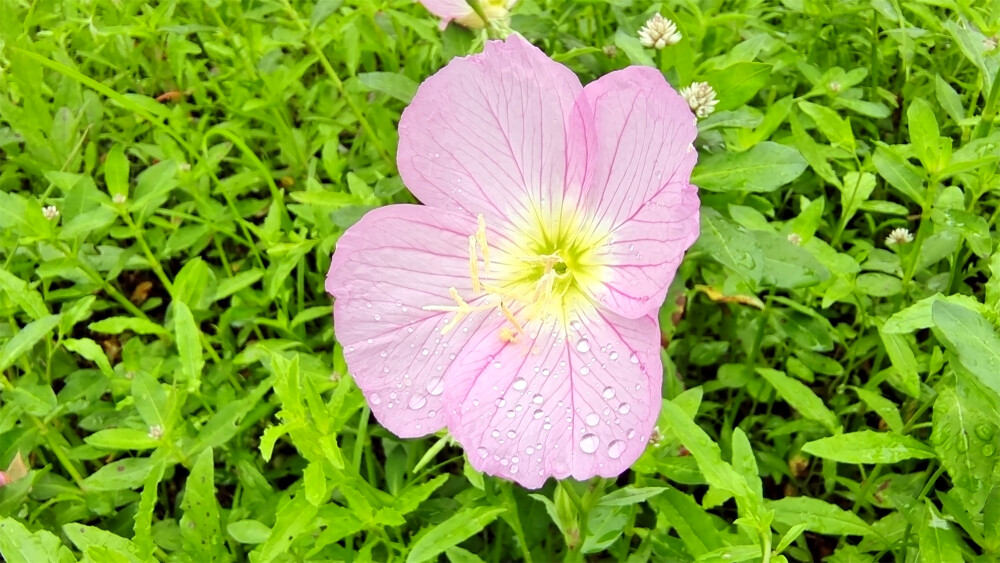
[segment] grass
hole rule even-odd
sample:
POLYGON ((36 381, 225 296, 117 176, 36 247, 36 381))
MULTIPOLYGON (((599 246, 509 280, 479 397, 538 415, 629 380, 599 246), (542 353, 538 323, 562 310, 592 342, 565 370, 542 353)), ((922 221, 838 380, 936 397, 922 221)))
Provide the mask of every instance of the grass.
POLYGON ((1000 255, 998 244, 1000 134, 993 127, 1000 97, 1000 2, 690 0, 674 2, 522 0, 509 25, 588 82, 627 64, 656 65, 676 88, 706 80, 720 93, 718 111, 701 121, 694 182, 701 187, 703 233, 684 261, 663 310, 664 403, 656 441, 630 471, 615 480, 554 483, 534 492, 475 472, 446 435, 401 440, 378 426, 346 369, 322 283, 338 236, 373 206, 414 201, 395 172, 396 123, 420 82, 453 58, 481 50, 485 34, 439 24, 418 3, 390 0, 252 1, 0 0, 0 466, 10 482, 0 488, 0 552, 7 561, 551 561, 993 561, 1000 557, 1000 477, 996 445, 1000 429, 1000 255), (661 51, 642 49, 635 32, 656 10, 676 21, 685 39, 661 51), (897 227, 910 230, 913 242, 885 243, 897 227))

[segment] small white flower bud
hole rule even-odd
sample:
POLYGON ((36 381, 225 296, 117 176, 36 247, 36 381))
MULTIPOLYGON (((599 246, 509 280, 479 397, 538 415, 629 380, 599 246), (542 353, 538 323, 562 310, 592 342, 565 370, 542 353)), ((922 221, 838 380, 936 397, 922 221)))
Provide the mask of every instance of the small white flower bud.
POLYGON ((119 205, 123 204, 127 201, 127 197, 125 194, 121 193, 116 193, 112 198, 114 203, 119 205))
POLYGON ((149 427, 148 437, 152 439, 157 440, 161 439, 163 435, 163 428, 159 425, 153 425, 149 427))
POLYGON ((713 113, 718 102, 714 89, 706 82, 695 82, 690 85, 681 89, 679 93, 687 102, 689 106, 698 118, 704 118, 713 113))
POLYGON ((60 213, 58 209, 54 206, 50 205, 43 208, 43 214, 47 220, 52 221, 59 217, 60 213))
POLYGON ((662 49, 667 46, 676 44, 682 39, 682 35, 678 30, 675 23, 669 19, 665 18, 657 12, 653 17, 648 20, 638 32, 640 43, 645 47, 649 48, 662 49))
POLYGON ((828 88, 830 92, 837 93, 841 91, 842 87, 841 83, 838 81, 832 81, 828 84, 828 88))
POLYGON ((801 245, 802 240, 800 235, 796 233, 789 233, 787 236, 787 240, 793 244, 797 245, 801 245))
POLYGON ((996 49, 1000 43, 1000 37, 996 36, 990 36, 984 38, 982 42, 983 49, 988 52, 992 51, 996 49))

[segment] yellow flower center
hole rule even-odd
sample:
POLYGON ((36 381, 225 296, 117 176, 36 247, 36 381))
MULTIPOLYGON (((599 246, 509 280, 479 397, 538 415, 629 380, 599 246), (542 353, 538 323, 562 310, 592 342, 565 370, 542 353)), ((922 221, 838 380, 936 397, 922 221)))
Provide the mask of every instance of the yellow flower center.
POLYGON ((563 212, 557 217, 548 217, 537 205, 527 220, 517 221, 509 239, 491 245, 487 238, 485 218, 479 214, 477 232, 469 236, 469 272, 473 293, 467 300, 453 287, 448 290, 456 305, 428 306, 424 310, 451 312, 455 314, 440 331, 445 334, 456 327, 468 314, 478 311, 499 309, 508 321, 500 333, 501 340, 514 343, 524 334, 524 324, 539 319, 548 320, 557 319, 565 326, 568 314, 575 308, 592 303, 589 295, 602 278, 603 264, 596 253, 609 234, 591 221, 572 210, 563 212))

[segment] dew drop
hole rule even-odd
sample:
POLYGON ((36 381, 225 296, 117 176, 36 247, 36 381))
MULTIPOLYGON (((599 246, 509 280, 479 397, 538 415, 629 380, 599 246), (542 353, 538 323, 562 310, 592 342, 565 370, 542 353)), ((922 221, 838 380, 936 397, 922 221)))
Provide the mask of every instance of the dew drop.
POLYGON ((602 392, 602 395, 604 398, 609 400, 615 396, 615 389, 612 387, 608 386, 607 388, 606 386, 602 392))
POLYGON ((618 359, 619 355, 617 351, 612 351, 609 355, 609 359, 613 361, 615 361, 618 359))
POLYGON ((585 422, 588 426, 592 427, 597 425, 600 419, 599 415, 596 413, 590 413, 584 418, 585 422))
POLYGON ((544 399, 542 395, 540 394, 535 394, 532 399, 532 402, 536 404, 542 404, 544 399))
POLYGON ((478 449, 477 447, 477 453, 481 458, 485 459, 488 455, 488 451, 483 447, 479 447, 478 449))
POLYGON ((587 366, 583 366, 579 369, 579 373, 584 376, 590 373, 590 368, 587 366))
POLYGON ((623 415, 628 414, 630 411, 630 405, 624 402, 620 404, 618 408, 618 412, 623 415))
POLYGON ((429 350, 427 348, 423 348, 421 352, 421 353, 423 356, 427 356, 429 354, 429 350))
POLYGON ((426 404, 427 400, 423 395, 418 394, 414 394, 410 396, 408 403, 410 409, 417 410, 421 408, 426 404))
POLYGON ((544 416, 544 412, 540 409, 536 409, 533 413, 533 418, 538 419, 544 416))
POLYGON ((638 364, 639 363, 639 359, 636 353, 633 352, 630 356, 629 361, 634 364, 638 364))
POLYGON ((630 429, 627 431, 626 436, 629 439, 635 438, 634 437, 636 433, 635 429, 630 429))
POLYGON ((511 439, 515 438, 516 436, 516 431, 512 430, 508 430, 507 433, 507 437, 511 439))
POLYGON ((618 459, 623 453, 626 448, 626 445, 624 441, 615 439, 608 446, 608 456, 612 459, 618 459))
POLYGON ((499 430, 495 429, 491 432, 491 436, 494 438, 499 438, 500 434, 499 430))
POLYGON ((528 455, 532 455, 534 452, 535 451, 533 447, 531 446, 527 446, 525 449, 525 453, 528 455))
POLYGON ((374 320, 376 321, 380 321, 381 319, 381 315, 377 313, 374 316, 374 320))
POLYGON ((982 455, 988 457, 992 457, 996 452, 996 447, 992 444, 987 444, 982 447, 981 451, 982 455))
POLYGON ((506 417, 509 418, 514 418, 516 414, 514 410, 508 410, 506 414, 506 417))
POLYGON ((439 377, 432 377, 428 382, 426 388, 428 393, 433 396, 439 396, 443 391, 443 379, 439 377))
POLYGON ((370 402, 374 405, 377 405, 381 404, 382 400, 378 393, 373 393, 370 398, 370 402))
POLYGON ((586 353, 590 351, 590 345, 589 341, 585 339, 582 339, 577 342, 576 349, 582 353, 586 353))
POLYGON ((514 380, 512 385, 513 389, 517 391, 522 391, 526 388, 527 384, 526 380, 522 378, 518 378, 514 380))
POLYGON ((517 466, 516 465, 512 465, 509 469, 510 474, 517 474, 518 470, 517 466))
POLYGON ((592 433, 588 433, 581 437, 579 444, 580 449, 585 453, 592 454, 597 450, 600 442, 598 436, 592 433))
POLYGON ((493 364, 493 368, 500 369, 502 366, 501 362, 498 361, 493 364))

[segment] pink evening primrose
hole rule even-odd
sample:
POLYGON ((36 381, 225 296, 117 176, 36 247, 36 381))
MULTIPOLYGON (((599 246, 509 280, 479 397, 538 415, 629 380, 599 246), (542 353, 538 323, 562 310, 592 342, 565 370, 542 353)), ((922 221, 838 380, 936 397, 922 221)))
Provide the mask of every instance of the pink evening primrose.
POLYGON ((699 233, 699 199, 689 177, 696 160, 694 117, 687 104, 654 68, 632 67, 611 73, 584 87, 575 75, 516 34, 503 41, 488 41, 482 54, 455 59, 421 85, 399 124, 398 164, 403 181, 424 205, 391 205, 371 211, 340 237, 325 286, 334 297, 335 328, 348 366, 380 424, 401 437, 420 437, 447 427, 476 469, 537 489, 548 478, 617 476, 644 451, 660 410, 662 373, 658 311, 684 253, 699 233))
MULTIPOLYGON (((466 0, 420 0, 421 4, 429 11, 442 19, 442 28, 451 21, 455 21, 461 25, 473 29, 479 29, 485 27, 482 19, 466 0)), ((516 4, 518 0, 479 0, 482 11, 489 20, 504 20, 508 17, 510 9, 516 4)))

